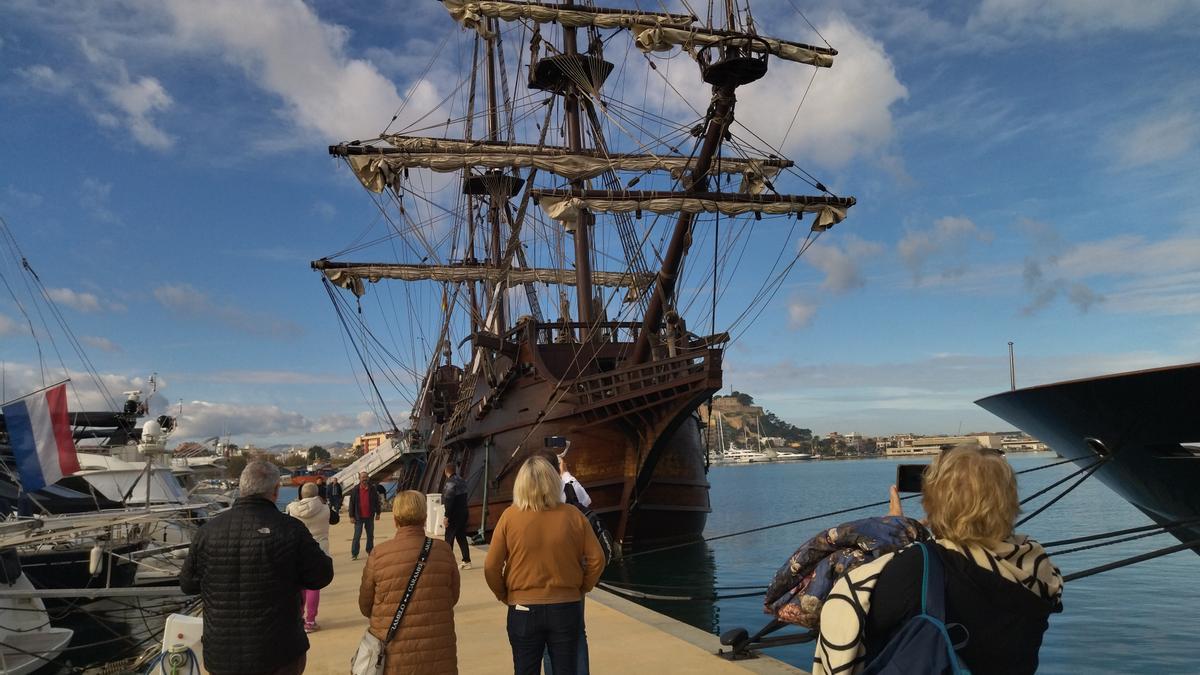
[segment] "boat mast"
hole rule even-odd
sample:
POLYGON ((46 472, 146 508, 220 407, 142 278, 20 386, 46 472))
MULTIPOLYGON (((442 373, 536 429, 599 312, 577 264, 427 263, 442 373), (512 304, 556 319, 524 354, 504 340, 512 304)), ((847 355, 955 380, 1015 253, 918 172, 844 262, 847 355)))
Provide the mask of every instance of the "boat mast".
MULTIPOLYGON (((590 236, 591 215, 581 210, 576 223, 574 232, 575 246, 576 284, 578 309, 577 314, 578 321, 582 324, 580 331, 580 343, 588 341, 592 319, 592 298, 590 236)), ((579 111, 579 100, 576 84, 570 84, 567 89, 564 99, 564 108, 566 116, 568 146, 571 152, 579 152, 582 148, 582 134, 579 111)), ((563 52, 569 60, 577 56, 577 28, 563 25, 563 52)), ((576 180, 571 183, 573 189, 584 189, 584 181, 576 180)), ((564 6, 569 8, 574 5, 574 0, 565 0, 564 6)))
MULTIPOLYGON (((633 364, 648 361, 651 355, 650 336, 658 331, 666 307, 673 303, 677 277, 689 244, 694 217, 691 213, 681 212, 676 224, 660 270, 630 360, 633 364)), ((709 170, 713 159, 733 119, 737 83, 730 82, 713 86, 712 102, 709 109, 703 143, 691 173, 684 179, 683 192, 687 194, 707 191, 709 170)), ((735 26, 732 0, 726 0, 728 29, 733 30, 735 26)), ((722 49, 722 56, 730 56, 734 51, 727 47, 722 49)))
MULTIPOLYGON (((486 41, 488 114, 488 139, 493 142, 500 141, 500 132, 496 80, 496 54, 497 42, 500 38, 499 21, 492 18, 489 23, 489 36, 486 41)), ((489 219, 492 239, 490 255, 491 263, 497 266, 502 265, 501 208, 500 200, 503 188, 497 187, 489 197, 489 219)), ((499 280, 492 289, 494 302, 493 323, 488 328, 497 334, 501 334, 506 326, 505 308, 506 296, 503 281, 499 280)), ((507 194, 503 195, 507 202, 507 194)))

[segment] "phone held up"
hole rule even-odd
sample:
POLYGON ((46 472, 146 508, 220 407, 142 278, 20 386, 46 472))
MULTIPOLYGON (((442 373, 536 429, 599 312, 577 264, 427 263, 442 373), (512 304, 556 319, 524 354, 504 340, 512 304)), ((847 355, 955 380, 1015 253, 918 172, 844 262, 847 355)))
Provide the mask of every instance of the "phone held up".
POLYGON ((544 446, 548 448, 567 448, 567 438, 563 436, 550 436, 544 438, 544 446))
POLYGON ((918 493, 922 491, 924 474, 929 465, 925 464, 901 464, 897 466, 896 486, 898 491, 902 493, 918 493))

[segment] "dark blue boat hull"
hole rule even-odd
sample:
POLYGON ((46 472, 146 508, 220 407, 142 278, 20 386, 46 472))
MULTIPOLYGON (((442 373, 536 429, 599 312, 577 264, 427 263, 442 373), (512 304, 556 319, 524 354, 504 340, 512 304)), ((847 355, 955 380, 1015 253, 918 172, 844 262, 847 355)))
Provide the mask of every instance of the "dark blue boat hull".
MULTIPOLYGON (((1200 519, 1200 363, 1132 372, 1026 388, 987 397, 975 403, 1041 441, 1082 467, 1094 464, 1100 456, 1108 458, 1094 476, 1160 524, 1200 519)), ((1200 523, 1171 531, 1182 542, 1200 540, 1200 523)))

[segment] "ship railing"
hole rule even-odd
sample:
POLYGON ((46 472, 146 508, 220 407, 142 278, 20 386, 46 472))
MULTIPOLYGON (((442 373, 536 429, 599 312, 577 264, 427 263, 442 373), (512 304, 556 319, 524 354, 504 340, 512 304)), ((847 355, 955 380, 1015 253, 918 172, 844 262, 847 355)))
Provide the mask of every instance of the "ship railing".
POLYGON ((678 382, 685 379, 703 379, 716 369, 719 377, 721 351, 716 349, 687 349, 672 357, 663 358, 633 367, 580 378, 571 383, 571 389, 581 404, 595 404, 659 387, 665 384, 678 382))
POLYGON ((520 324, 506 334, 505 339, 512 341, 517 341, 521 332, 531 330, 537 344, 572 343, 579 341, 577 337, 584 328, 595 340, 605 342, 623 342, 622 337, 627 337, 626 342, 633 342, 641 326, 640 322, 605 321, 601 322, 550 321, 533 323, 532 325, 520 324))

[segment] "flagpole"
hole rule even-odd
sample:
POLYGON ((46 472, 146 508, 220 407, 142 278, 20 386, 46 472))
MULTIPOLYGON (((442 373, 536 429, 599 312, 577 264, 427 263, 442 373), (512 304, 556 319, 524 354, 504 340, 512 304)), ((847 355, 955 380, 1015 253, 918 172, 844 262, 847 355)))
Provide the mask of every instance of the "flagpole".
POLYGON ((0 407, 6 406, 10 404, 35 395, 71 381, 72 379, 68 378, 50 385, 46 386, 10 400, 3 402, 0 407))

